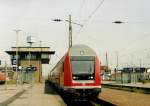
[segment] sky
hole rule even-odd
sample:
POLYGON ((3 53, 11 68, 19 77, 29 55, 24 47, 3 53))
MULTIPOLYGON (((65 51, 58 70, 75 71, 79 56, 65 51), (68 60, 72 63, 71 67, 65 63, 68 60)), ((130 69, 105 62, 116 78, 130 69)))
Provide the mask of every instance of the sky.
POLYGON ((41 39, 43 46, 51 47, 51 50, 56 50, 56 55, 52 56, 51 65, 54 66, 59 59, 64 55, 68 48, 68 23, 64 21, 58 22, 51 21, 56 18, 64 20, 68 20, 70 13, 72 17, 72 21, 83 25, 85 27, 81 27, 77 25, 72 25, 73 29, 73 45, 78 44, 84 44, 89 46, 95 50, 101 61, 103 65, 106 63, 105 57, 106 51, 108 56, 108 62, 111 67, 116 67, 117 55, 118 53, 119 67, 134 66, 145 66, 150 67, 150 41, 150 15, 148 11, 150 10, 150 0, 0 0, 0 58, 4 60, 5 58, 9 59, 9 55, 5 55, 4 51, 10 50, 12 46, 16 46, 16 34, 14 29, 19 29, 23 30, 19 34, 19 46, 27 46, 26 39, 27 36, 33 36, 37 39, 33 46, 38 46, 41 39), (125 22, 121 24, 116 24, 112 22, 119 21, 125 22))

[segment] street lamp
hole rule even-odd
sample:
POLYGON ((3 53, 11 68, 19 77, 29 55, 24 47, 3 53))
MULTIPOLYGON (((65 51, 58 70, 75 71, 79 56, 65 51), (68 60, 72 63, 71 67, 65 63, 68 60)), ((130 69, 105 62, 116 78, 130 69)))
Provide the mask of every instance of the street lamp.
POLYGON ((120 24, 125 23, 122 21, 115 21, 111 23, 120 24))
POLYGON ((56 22, 64 21, 69 22, 69 48, 72 47, 72 25, 70 24, 75 24, 81 26, 79 27, 83 27, 83 25, 73 22, 72 23, 71 16, 70 14, 69 16, 69 20, 64 20, 58 19, 54 19, 51 21, 58 21, 56 22))
POLYGON ((18 43, 19 37, 18 39, 19 32, 22 30, 18 29, 13 30, 16 32, 16 87, 18 84, 18 43))
MULTIPOLYGON (((115 82, 116 80, 116 73, 118 70, 119 64, 119 60, 118 62, 119 58, 118 54, 119 54, 117 50, 116 55, 117 59, 117 63, 115 73, 115 82)), ((118 21, 111 22, 115 24, 120 24, 125 23, 125 22, 117 20, 118 21)), ((123 74, 121 70, 121 82, 122 84, 123 82, 123 75, 122 74, 123 74)))
MULTIPOLYGON (((29 64, 30 70, 32 66, 31 61, 32 58, 31 53, 31 49, 32 45, 35 41, 35 38, 32 36, 27 36, 27 43, 29 43, 29 64)), ((32 87, 34 83, 34 73, 32 73, 32 87)))

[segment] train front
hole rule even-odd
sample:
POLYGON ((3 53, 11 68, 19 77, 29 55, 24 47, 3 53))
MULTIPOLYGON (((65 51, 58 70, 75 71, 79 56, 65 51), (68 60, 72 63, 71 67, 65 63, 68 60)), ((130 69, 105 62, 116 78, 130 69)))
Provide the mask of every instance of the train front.
POLYGON ((76 97, 85 98, 96 97, 101 91, 101 85, 100 68, 100 63, 98 58, 96 54, 90 47, 83 45, 78 45, 71 47, 65 59, 64 64, 64 88, 67 93, 68 91, 68 94, 73 94, 73 97, 76 98, 76 97))

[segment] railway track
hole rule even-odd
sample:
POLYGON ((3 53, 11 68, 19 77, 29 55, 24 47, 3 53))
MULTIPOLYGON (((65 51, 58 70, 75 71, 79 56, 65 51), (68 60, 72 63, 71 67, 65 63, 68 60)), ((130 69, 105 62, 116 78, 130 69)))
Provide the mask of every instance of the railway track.
POLYGON ((94 99, 93 99, 85 101, 76 100, 74 101, 68 100, 64 100, 67 105, 68 106, 116 106, 116 105, 111 103, 98 98, 94 99))
POLYGON ((106 101, 99 98, 92 99, 88 100, 71 100, 70 96, 69 98, 64 96, 65 94, 61 92, 61 93, 55 88, 56 87, 52 85, 47 82, 46 81, 46 86, 47 84, 49 90, 51 88, 50 92, 51 91, 52 91, 60 95, 62 99, 63 99, 67 106, 116 106, 116 105, 106 101))
POLYGON ((102 100, 102 99, 97 98, 90 101, 91 106, 116 106, 116 105, 111 103, 107 101, 102 100))

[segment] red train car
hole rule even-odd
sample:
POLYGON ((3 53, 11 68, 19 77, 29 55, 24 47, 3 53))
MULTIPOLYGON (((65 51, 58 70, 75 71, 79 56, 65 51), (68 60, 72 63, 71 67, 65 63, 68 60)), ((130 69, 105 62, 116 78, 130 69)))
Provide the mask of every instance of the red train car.
POLYGON ((73 45, 63 57, 50 72, 48 76, 49 81, 53 83, 57 87, 58 87, 60 91, 65 92, 65 95, 72 95, 72 97, 77 98, 85 98, 96 97, 101 91, 101 85, 100 66, 100 62, 98 57, 94 51, 89 47, 85 45, 73 45))
POLYGON ((5 74, 0 72, 0 84, 4 84, 5 82, 6 77, 5 74))

